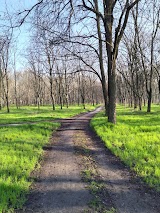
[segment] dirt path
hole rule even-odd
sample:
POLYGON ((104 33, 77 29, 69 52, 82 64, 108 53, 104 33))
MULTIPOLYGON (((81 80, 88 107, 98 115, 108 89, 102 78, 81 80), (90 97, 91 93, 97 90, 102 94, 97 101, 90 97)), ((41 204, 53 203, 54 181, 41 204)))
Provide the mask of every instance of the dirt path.
POLYGON ((63 120, 61 128, 53 135, 50 146, 45 148, 46 150, 44 161, 40 171, 37 175, 37 180, 32 189, 25 207, 23 211, 17 211, 18 213, 23 212, 28 213, 32 212, 37 213, 68 213, 91 212, 108 212, 104 210, 113 207, 111 212, 126 213, 160 213, 160 199, 159 194, 149 189, 136 178, 134 176, 123 164, 106 149, 100 140, 91 130, 89 126, 89 122, 91 118, 98 110, 81 115, 71 119, 63 120), (85 176, 81 175, 82 171, 85 171, 85 176), (81 181, 82 177, 88 180, 81 181), (103 209, 100 205, 100 202, 103 206, 103 209), (90 202, 90 207, 87 206, 90 202))

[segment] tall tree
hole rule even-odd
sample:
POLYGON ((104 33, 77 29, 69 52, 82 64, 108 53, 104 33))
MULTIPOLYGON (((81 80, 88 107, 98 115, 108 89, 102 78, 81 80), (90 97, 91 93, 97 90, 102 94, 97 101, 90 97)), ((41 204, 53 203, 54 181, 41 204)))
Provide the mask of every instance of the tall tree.
MULTIPOLYGON (((20 23, 21 24, 23 23, 26 17, 34 8, 38 8, 37 10, 39 14, 44 21, 43 24, 43 29, 50 31, 52 36, 52 40, 59 42, 63 36, 63 43, 67 39, 67 43, 72 37, 77 38, 81 36, 85 40, 86 37, 90 38, 95 41, 98 41, 97 45, 93 46, 87 43, 85 44, 93 49, 98 56, 100 73, 100 77, 102 85, 103 92, 106 111, 108 115, 108 121, 116 124, 116 61, 118 54, 119 45, 124 33, 128 20, 131 9, 141 0, 133 0, 135 1, 126 0, 122 2, 115 0, 83 0, 79 1, 73 0, 55 1, 41 0, 30 9, 24 11, 24 15, 20 23), (95 20, 95 26, 97 30, 97 35, 86 35, 86 28, 91 28, 90 24, 89 19, 95 20), (108 110, 107 107, 107 91, 106 87, 105 66, 104 62, 106 54, 107 56, 108 82, 108 110), (83 35, 76 34, 75 25, 78 25, 83 28, 83 22, 84 18, 88 24, 86 24, 85 30, 82 29, 83 35), (48 25, 44 26, 44 23, 46 23, 46 17, 49 17, 48 21, 52 26, 48 29, 48 25), (104 50, 103 44, 106 46, 105 51, 104 50), (68 17, 68 21, 66 22, 67 17, 68 17)), ((90 66, 91 70, 96 73, 94 69, 90 66)), ((82 61, 87 64, 85 60, 82 61)))

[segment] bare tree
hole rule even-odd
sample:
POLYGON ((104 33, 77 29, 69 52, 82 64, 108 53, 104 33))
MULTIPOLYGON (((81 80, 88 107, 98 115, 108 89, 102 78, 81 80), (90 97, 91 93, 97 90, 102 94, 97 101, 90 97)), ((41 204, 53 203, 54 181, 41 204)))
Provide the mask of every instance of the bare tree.
POLYGON ((155 43, 157 35, 159 28, 159 24, 160 18, 159 14, 160 12, 160 8, 157 1, 155 0, 151 1, 153 2, 149 2, 149 5, 152 6, 151 11, 151 19, 152 26, 148 25, 151 27, 151 33, 149 33, 147 40, 148 42, 149 37, 151 38, 148 43, 149 51, 148 50, 148 55, 146 55, 146 49, 144 53, 144 51, 143 44, 141 40, 141 34, 140 30, 138 26, 137 15, 138 17, 138 5, 137 5, 135 14, 133 13, 135 28, 138 44, 139 49, 141 57, 142 65, 145 77, 145 81, 147 96, 148 101, 147 112, 151 112, 152 95, 153 79, 154 72, 155 68, 154 63, 154 55, 155 43), (149 56, 150 58, 147 57, 149 56))
MULTIPOLYGON (((26 17, 33 9, 38 7, 41 12, 41 18, 46 20, 46 16, 44 13, 48 12, 48 14, 52 16, 49 21, 52 22, 52 26, 49 30, 53 32, 52 33, 60 35, 59 38, 61 38, 61 35, 69 35, 69 39, 72 37, 71 28, 73 24, 73 17, 77 17, 77 9, 82 12, 83 15, 82 17, 78 17, 74 20, 76 24, 79 23, 81 24, 80 20, 88 19, 90 18, 95 20, 97 31, 97 35, 93 37, 94 36, 89 35, 93 38, 98 41, 97 45, 98 49, 90 45, 91 49, 95 51, 98 56, 99 64, 101 75, 101 80, 103 92, 106 111, 106 115, 108 113, 108 121, 116 124, 116 64, 116 60, 118 55, 118 51, 119 45, 124 33, 128 20, 131 9, 137 4, 140 0, 131 1, 127 0, 122 3, 118 3, 120 2, 115 0, 104 1, 100 2, 96 0, 91 1, 87 0, 83 0, 79 2, 73 0, 65 1, 54 1, 50 2, 46 0, 47 1, 40 1, 29 10, 25 10, 23 18, 22 17, 20 25, 23 23, 26 17), (107 97, 106 80, 104 68, 105 66, 103 62, 104 58, 107 53, 107 61, 108 77, 108 95, 109 99, 108 106, 108 112, 107 110, 107 97), (121 11, 119 14, 115 13, 117 6, 121 11), (68 15, 68 21, 65 25, 63 20, 65 20, 68 15), (103 43, 107 46, 104 54, 103 43), (53 27, 55 25, 59 27, 59 31, 53 27), (115 17, 119 20, 115 22, 115 17), (101 2, 101 7, 99 6, 101 2), (48 10, 47 12, 46 7, 48 10), (43 7, 40 6, 43 5, 43 7)), ((59 37, 54 35, 52 40, 55 40, 59 37)), ((93 72, 95 72, 94 68, 90 67, 93 72)), ((48 26, 44 29, 49 31, 48 26)), ((87 27, 90 28, 89 24, 87 27)), ((86 65, 85 61, 83 61, 86 65)), ((79 35, 76 36, 79 37, 79 35)))
POLYGON ((1 51, 0 57, 1 63, 0 61, 1 67, 1 75, 3 76, 1 76, 2 87, 4 92, 6 104, 8 114, 10 112, 9 105, 9 76, 8 72, 9 56, 9 51, 11 39, 8 37, 7 37, 3 39, 3 47, 1 51))

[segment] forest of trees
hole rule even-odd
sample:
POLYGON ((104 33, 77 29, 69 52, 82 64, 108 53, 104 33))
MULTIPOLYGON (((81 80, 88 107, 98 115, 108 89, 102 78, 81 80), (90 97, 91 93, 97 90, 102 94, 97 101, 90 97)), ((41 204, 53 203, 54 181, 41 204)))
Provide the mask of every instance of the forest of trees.
POLYGON ((151 112, 151 103, 160 103, 160 48, 159 44, 160 38, 160 19, 159 15, 160 11, 160 4, 159 0, 137 0, 133 1, 125 0, 120 1, 114 0, 101 1, 95 0, 82 0, 78 1, 74 0, 40 0, 31 7, 11 14, 7 10, 1 17, 7 24, 0 27, 0 109, 6 106, 8 113, 10 104, 15 104, 18 108, 22 105, 37 105, 37 107, 48 104, 52 104, 54 110, 57 103, 62 108, 71 104, 81 104, 85 107, 85 103, 98 104, 103 102, 105 106, 105 111, 109 121, 116 124, 116 103, 119 103, 142 110, 142 105, 147 105, 147 112, 151 112), (20 27, 26 23, 30 22, 30 41, 26 46, 23 57, 28 61, 24 66, 23 70, 18 70, 16 66, 18 58, 16 50, 16 38, 13 31, 20 27))

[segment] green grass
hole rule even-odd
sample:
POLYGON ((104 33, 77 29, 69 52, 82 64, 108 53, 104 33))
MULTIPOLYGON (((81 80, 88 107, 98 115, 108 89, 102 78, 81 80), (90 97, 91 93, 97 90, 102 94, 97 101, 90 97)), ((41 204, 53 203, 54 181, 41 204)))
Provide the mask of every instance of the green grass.
POLYGON ((13 209, 22 207, 22 206, 25 201, 26 194, 28 193, 29 187, 32 183, 32 179, 30 178, 30 174, 34 169, 38 167, 38 163, 42 157, 43 151, 42 147, 48 142, 52 131, 56 129, 60 125, 57 123, 42 122, 33 125, 27 124, 19 126, 5 127, 0 127, 0 188, 0 212, 8 212, 13 210, 13 209))
POLYGON ((152 113, 146 113, 146 108, 143 108, 143 112, 136 111, 120 106, 117 107, 117 123, 115 126, 107 122, 107 118, 105 117, 103 112, 96 115, 91 121, 91 125, 97 133, 102 139, 105 143, 106 147, 108 147, 116 156, 120 157, 125 164, 132 168, 140 176, 146 181, 148 185, 155 188, 159 191, 160 189, 160 106, 156 105, 152 105, 152 113))
POLYGON ((10 113, 7 113, 5 108, 3 108, 0 112, 0 124, 20 123, 25 122, 35 122, 40 121, 57 119, 61 118, 65 118, 73 116, 83 112, 87 112, 87 111, 95 109, 96 106, 88 105, 86 103, 86 108, 84 111, 83 106, 69 106, 68 110, 65 106, 61 111, 60 107, 57 106, 55 111, 53 111, 51 106, 41 106, 39 110, 34 106, 24 106, 19 109, 17 109, 14 106, 10 107, 10 113))
POLYGON ((0 212, 12 212, 16 209, 22 207, 26 199, 26 196, 33 181, 30 174, 35 169, 39 168, 40 162, 42 158, 43 154, 43 148, 49 141, 52 132, 58 128, 60 124, 58 123, 49 122, 49 120, 60 118, 65 118, 70 117, 83 112, 94 109, 95 107, 87 105, 85 110, 81 107, 76 106, 72 106, 68 109, 64 108, 63 110, 57 109, 54 112, 50 106, 43 107, 39 110, 35 107, 23 107, 17 110, 15 107, 11 107, 11 113, 6 113, 4 108, 0 113, 0 123, 4 124, 34 121, 39 121, 38 123, 30 124, 26 124, 7 126, 0 126, 0 212))

